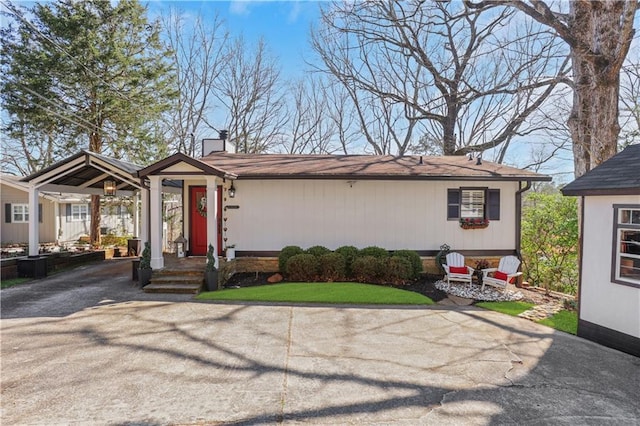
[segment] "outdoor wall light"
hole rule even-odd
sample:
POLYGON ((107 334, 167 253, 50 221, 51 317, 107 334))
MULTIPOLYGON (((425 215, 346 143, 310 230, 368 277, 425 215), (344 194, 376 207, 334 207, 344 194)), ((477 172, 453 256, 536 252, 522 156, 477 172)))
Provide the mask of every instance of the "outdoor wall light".
POLYGON ((108 197, 111 197, 116 195, 116 182, 112 180, 105 180, 104 183, 104 195, 108 197))
POLYGON ((235 198, 236 192, 236 190, 232 181, 231 186, 229 189, 229 197, 231 198, 235 198))

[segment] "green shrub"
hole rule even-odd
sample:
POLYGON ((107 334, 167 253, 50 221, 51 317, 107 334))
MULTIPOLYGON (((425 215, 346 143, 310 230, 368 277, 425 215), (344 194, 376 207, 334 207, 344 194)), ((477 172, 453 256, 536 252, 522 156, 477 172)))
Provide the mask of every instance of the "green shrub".
POLYGON ((101 244, 104 246, 128 246, 128 242, 129 236, 117 236, 112 234, 108 234, 101 237, 101 244))
POLYGON ((298 281, 309 282, 316 281, 318 277, 319 261, 317 257, 310 254, 303 253, 292 256, 288 259, 286 265, 286 272, 287 278, 291 281, 298 281))
POLYGON ((352 269, 352 265, 353 261, 358 255, 359 251, 356 247, 352 246, 343 246, 336 249, 335 253, 342 255, 345 261, 345 273, 347 277, 353 277, 352 269))
POLYGON ((374 283, 379 281, 385 266, 385 259, 381 259, 374 256, 362 256, 355 259, 352 264, 353 278, 360 282, 374 283))
POLYGON ((423 265, 422 260, 417 252, 412 250, 398 250, 393 253, 393 257, 401 257, 407 260, 410 264, 411 268, 410 279, 417 279, 423 271, 423 265))
POLYGON ((364 248, 359 251, 359 256, 362 257, 371 256, 382 259, 385 259, 389 257, 389 252, 385 249, 375 246, 370 246, 364 248))
POLYGON ((285 276, 287 271, 286 272, 287 261, 292 257, 296 255, 303 254, 304 250, 297 246, 285 246, 280 252, 278 259, 279 271, 285 276))
POLYGON ((385 265, 382 271, 381 278, 386 282, 394 284, 403 284, 412 277, 412 266, 410 262, 407 258, 399 256, 393 256, 385 260, 385 265))
POLYGON ((305 253, 313 255, 319 258, 320 257, 331 252, 332 251, 327 248, 322 246, 313 246, 304 251, 306 252, 305 253))
POLYGON ((325 254, 319 257, 319 270, 322 281, 333 282, 342 280, 345 278, 346 264, 344 257, 339 253, 331 253, 325 254))

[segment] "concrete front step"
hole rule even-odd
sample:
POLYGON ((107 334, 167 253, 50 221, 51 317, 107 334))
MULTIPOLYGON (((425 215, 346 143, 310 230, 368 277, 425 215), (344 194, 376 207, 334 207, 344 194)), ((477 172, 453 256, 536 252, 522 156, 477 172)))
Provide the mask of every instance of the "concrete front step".
POLYGON ((183 284, 173 282, 167 283, 162 283, 152 282, 144 287, 143 291, 147 293, 161 293, 184 294, 196 294, 200 292, 202 286, 202 282, 195 284, 191 283, 183 284))
POLYGON ((148 293, 166 293, 195 294, 199 293, 203 286, 204 274, 204 270, 161 270, 154 271, 149 284, 142 289, 148 293))
POLYGON ((176 277, 185 276, 203 276, 204 272, 204 268, 200 270, 172 270, 162 269, 154 272, 153 276, 178 276, 176 277))
POLYGON ((204 278, 203 272, 198 275, 189 275, 185 276, 173 275, 159 275, 153 274, 150 283, 169 284, 167 283, 188 284, 195 284, 202 283, 204 278))

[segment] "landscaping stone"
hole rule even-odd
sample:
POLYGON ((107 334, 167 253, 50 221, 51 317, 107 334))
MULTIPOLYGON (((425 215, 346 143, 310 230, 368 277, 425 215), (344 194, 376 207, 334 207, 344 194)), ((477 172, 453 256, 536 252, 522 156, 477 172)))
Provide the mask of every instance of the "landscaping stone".
POLYGON ((537 321, 548 318, 552 316, 557 313, 563 309, 563 305, 561 300, 555 300, 548 303, 541 305, 536 305, 531 309, 521 313, 518 316, 522 318, 528 319, 533 321, 537 321))
POLYGON ((467 284, 456 284, 452 283, 449 289, 446 281, 440 280, 435 283, 435 287, 440 290, 447 292, 450 299, 451 295, 467 299, 472 299, 478 301, 511 301, 522 300, 524 296, 521 291, 515 291, 508 290, 504 295, 502 290, 497 290, 491 287, 486 287, 482 291, 480 286, 473 284, 470 286, 467 284))
POLYGON ((282 281, 283 281, 283 277, 281 274, 277 273, 275 274, 270 276, 267 280, 269 283, 278 283, 282 281))

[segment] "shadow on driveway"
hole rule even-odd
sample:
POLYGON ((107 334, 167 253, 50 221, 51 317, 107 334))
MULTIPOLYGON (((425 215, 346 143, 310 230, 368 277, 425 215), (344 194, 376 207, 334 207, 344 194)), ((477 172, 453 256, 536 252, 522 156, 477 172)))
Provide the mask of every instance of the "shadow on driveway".
POLYGON ((220 304, 194 303, 186 300, 141 300, 152 296, 131 285, 129 262, 90 266, 2 292, 2 424, 218 424, 241 425, 286 424, 391 424, 395 425, 490 424, 600 424, 637 425, 640 418, 640 359, 525 320, 473 307, 426 307, 419 309, 220 304), (18 291, 42 296, 32 303, 17 298, 18 291), (64 298, 83 299, 69 305, 64 298))
POLYGON ((193 295, 161 294, 149 294, 142 291, 137 282, 132 281, 132 264, 131 259, 110 259, 101 262, 83 265, 67 271, 60 272, 42 279, 34 280, 5 289, 0 291, 0 318, 57 317, 63 317, 93 306, 126 301, 187 301, 193 299, 193 295))

